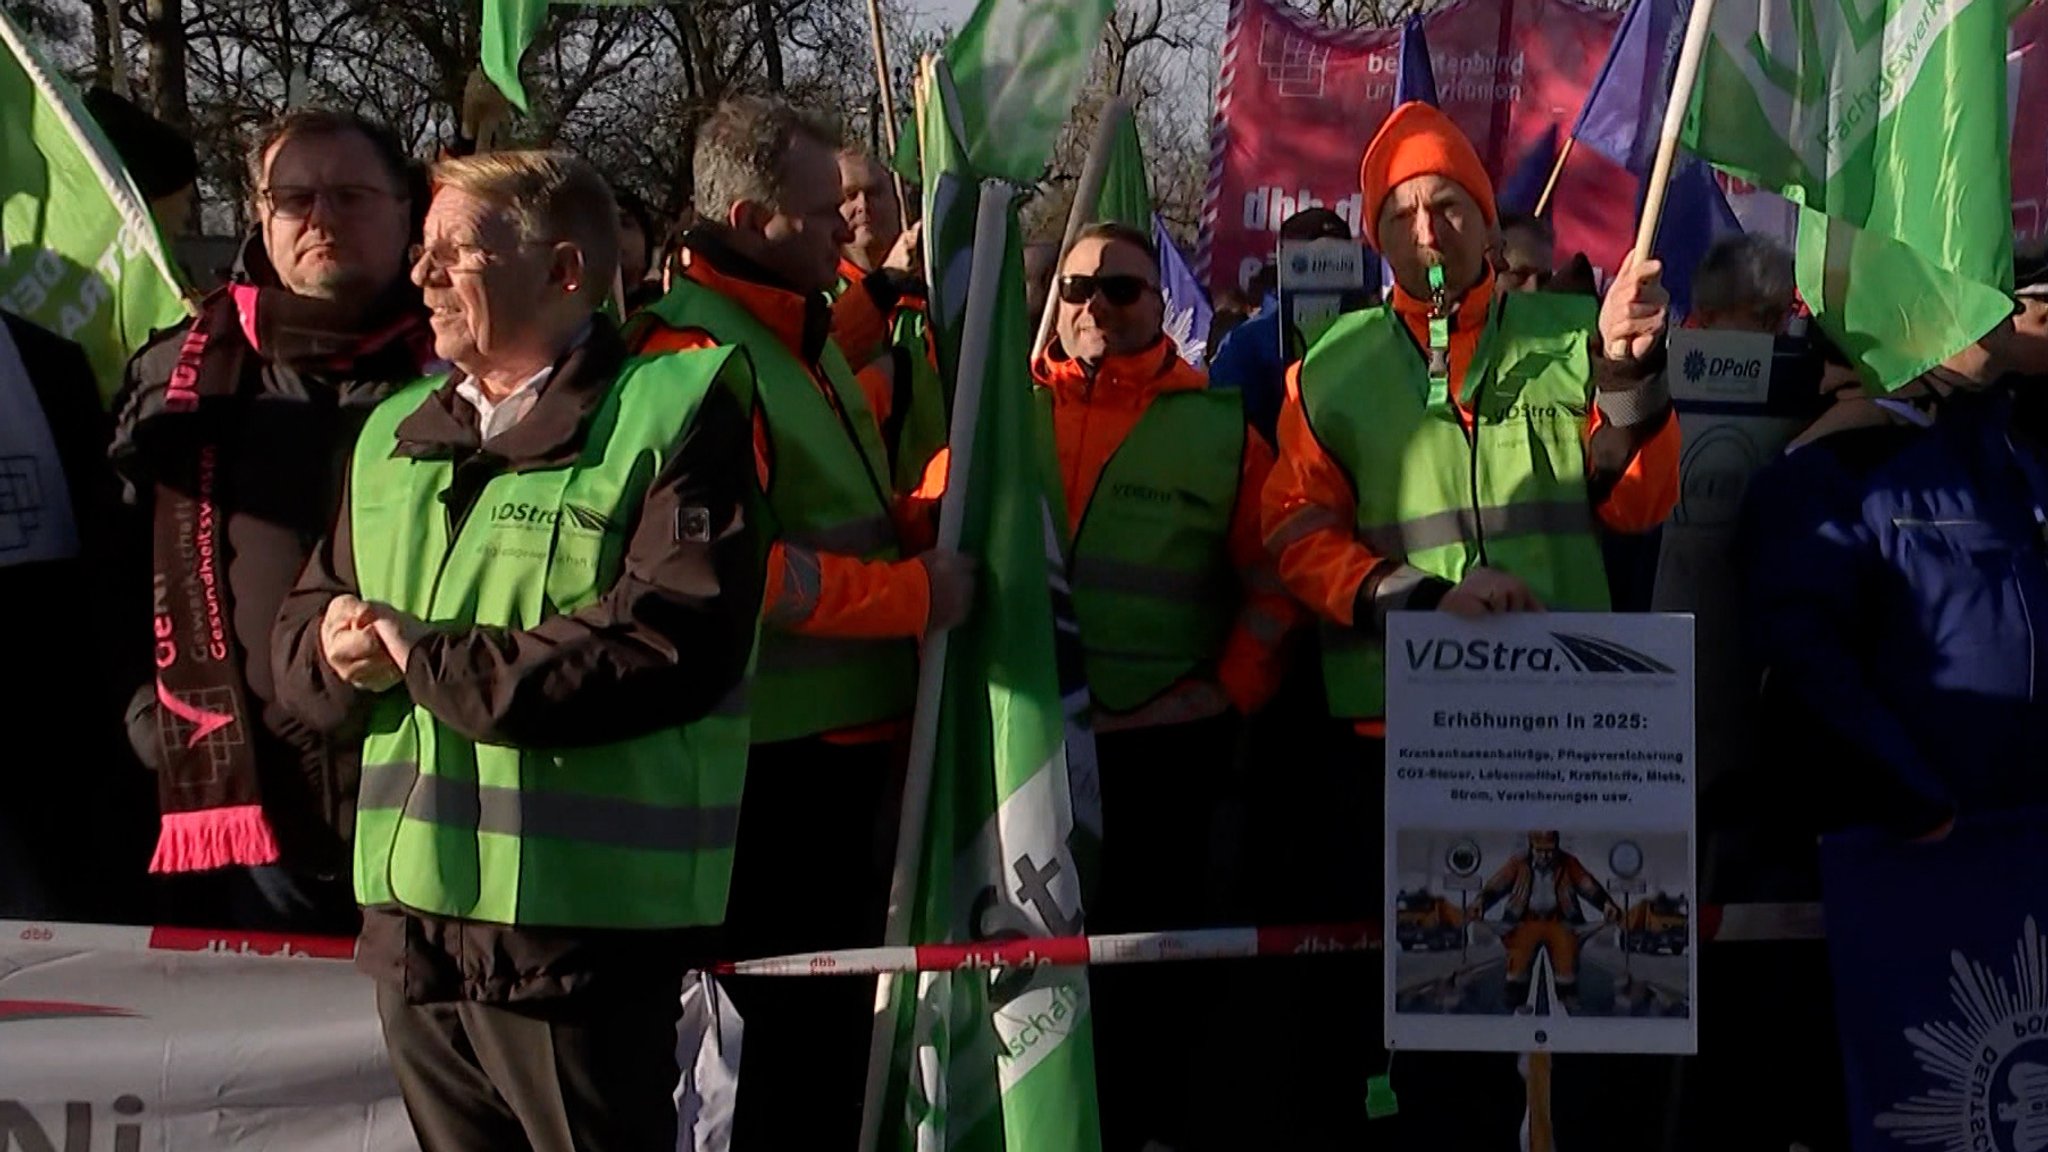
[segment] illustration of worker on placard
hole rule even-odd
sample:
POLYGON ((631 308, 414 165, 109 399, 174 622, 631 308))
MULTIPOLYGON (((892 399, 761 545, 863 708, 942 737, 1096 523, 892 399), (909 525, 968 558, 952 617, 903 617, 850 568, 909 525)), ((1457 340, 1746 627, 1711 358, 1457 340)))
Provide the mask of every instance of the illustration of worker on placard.
POLYGON ((1607 923, 1620 923, 1623 909, 1573 854, 1561 850, 1558 831, 1530 831, 1527 851, 1513 855, 1486 883, 1466 911, 1472 920, 1482 918, 1494 905, 1506 902, 1504 920, 1510 926, 1501 939, 1507 951, 1504 999, 1512 1010, 1528 1003, 1538 952, 1546 953, 1560 999, 1567 1011, 1577 1012, 1580 930, 1586 923, 1581 901, 1598 911, 1607 923))

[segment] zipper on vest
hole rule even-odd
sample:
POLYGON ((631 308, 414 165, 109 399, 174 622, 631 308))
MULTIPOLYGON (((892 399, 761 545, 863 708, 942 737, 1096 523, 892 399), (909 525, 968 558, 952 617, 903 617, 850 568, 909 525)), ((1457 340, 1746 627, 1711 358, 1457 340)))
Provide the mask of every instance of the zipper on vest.
POLYGON ((1443 268, 1440 262, 1429 267, 1430 307, 1428 330, 1427 366, 1431 404, 1441 403, 1450 408, 1468 444, 1468 473, 1470 506, 1474 513, 1474 528, 1479 566, 1486 567, 1486 542, 1478 492, 1479 479, 1478 414, 1485 382, 1483 377, 1473 382, 1471 393, 1453 400, 1449 395, 1450 353, 1449 346, 1450 309, 1448 302, 1443 268), (1470 408, 1469 418, 1466 412, 1467 402, 1470 408))

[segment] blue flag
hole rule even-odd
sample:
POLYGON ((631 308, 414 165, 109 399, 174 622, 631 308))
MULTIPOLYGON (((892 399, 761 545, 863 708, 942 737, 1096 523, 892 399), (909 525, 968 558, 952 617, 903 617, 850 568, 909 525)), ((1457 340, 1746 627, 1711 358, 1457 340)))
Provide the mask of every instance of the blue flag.
POLYGON ((1501 185, 1497 198, 1500 209, 1504 212, 1533 213, 1541 198, 1542 193, 1557 162, 1558 138, 1556 125, 1551 125, 1533 147, 1516 164, 1501 185))
POLYGON ((1429 49, 1420 17, 1411 17, 1402 27, 1399 44, 1399 57, 1395 93, 1395 106, 1414 101, 1420 101, 1436 107, 1439 103, 1429 49))
POLYGON ((1935 845, 1909 845, 1868 830, 1827 838, 1822 859, 1828 943, 1834 974, 1854 1152, 1893 1152, 1921 1148, 1944 1152, 2035 1152, 2048 1147, 2048 948, 2041 931, 2048 923, 2048 855, 2040 849, 2048 830, 2048 813, 2038 811, 1961 819, 1947 840, 1935 845))
MULTIPOLYGON (((1669 101, 1672 80, 1690 12, 1690 0, 1634 0, 1573 126, 1572 138, 1645 181, 1653 169, 1659 134, 1669 101)), ((1665 264, 1662 280, 1672 297, 1673 316, 1681 318, 1691 311, 1691 282, 1696 269, 1715 239, 1742 230, 1708 164, 1683 152, 1674 166, 1654 254, 1665 264)))
POLYGON ((1687 154, 1674 167, 1653 253, 1665 264, 1662 280, 1670 295, 1673 317, 1682 319, 1692 313, 1692 279, 1711 246, 1720 238, 1742 232, 1741 224, 1729 205, 1710 165, 1687 154))
POLYGON ((1206 357, 1206 343, 1213 319, 1213 310, 1184 256, 1168 232, 1162 219, 1154 212, 1152 219, 1154 240, 1158 251, 1162 293, 1165 303, 1164 325, 1166 332, 1175 342, 1184 360, 1193 365, 1202 366, 1206 357))
POLYGON ((1686 23, 1679 8, 1683 0, 1633 0, 1570 133, 1572 139, 1641 176, 1652 167, 1674 67, 1686 23))

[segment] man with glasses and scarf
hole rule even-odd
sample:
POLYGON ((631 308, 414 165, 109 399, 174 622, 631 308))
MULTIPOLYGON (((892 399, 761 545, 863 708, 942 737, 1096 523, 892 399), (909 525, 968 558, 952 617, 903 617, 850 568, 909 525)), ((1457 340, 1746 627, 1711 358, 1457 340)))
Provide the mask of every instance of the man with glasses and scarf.
MULTIPOLYGON (((1217 927, 1216 883, 1201 873, 1243 719, 1270 700, 1282 675, 1281 645, 1299 617, 1260 541, 1257 502, 1273 462, 1271 448, 1246 425, 1241 393, 1213 387, 1164 334, 1157 257, 1148 234, 1108 222, 1084 229, 1059 268, 1057 338, 1034 363, 1039 401, 1050 413, 1068 573, 1093 703, 1105 833, 1099 893, 1088 910, 1091 933, 1217 927)), ((1175 1147, 1199 1147, 1202 1038, 1189 1011, 1210 973, 1160 969, 1095 975, 1098 1053, 1109 1089, 1102 1095, 1105 1148, 1136 1148, 1153 1138, 1175 1147)))
POLYGON ((206 926, 347 933, 356 925, 346 860, 359 766, 350 743, 312 731, 280 709, 267 655, 271 622, 311 551, 333 519, 348 451, 375 404, 420 373, 433 351, 419 292, 407 279, 406 252, 417 231, 424 185, 391 132, 352 113, 305 108, 268 126, 248 156, 257 228, 244 246, 231 281, 205 299, 194 322, 161 335, 134 358, 120 399, 112 456, 134 502, 153 524, 153 596, 154 629, 133 639, 138 664, 154 673, 129 706, 129 734, 139 756, 157 772, 163 821, 151 871, 176 877, 167 887, 167 919, 206 926))

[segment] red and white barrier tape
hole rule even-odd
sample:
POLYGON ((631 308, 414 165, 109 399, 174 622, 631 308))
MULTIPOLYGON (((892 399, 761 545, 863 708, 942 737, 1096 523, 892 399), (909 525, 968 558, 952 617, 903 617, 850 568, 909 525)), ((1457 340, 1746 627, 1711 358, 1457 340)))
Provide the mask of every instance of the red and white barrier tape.
MULTIPOLYGON (((720 964, 720 974, 786 976, 833 975, 864 976, 888 972, 951 971, 1040 966, 1088 966, 1364 952, 1380 949, 1382 932, 1378 923, 1357 923, 1277 926, 1026 939, 976 943, 867 948, 788 955, 720 964)), ((0 920, 0 942, 97 950, 205 953, 288 959, 349 960, 354 942, 344 938, 160 927, 137 927, 0 920)), ((1698 925, 1701 942, 1817 941, 1823 938, 1820 905, 1752 903, 1704 908, 1698 925)))
MULTIPOLYGON (((781 976, 839 975, 864 976, 890 972, 952 971, 1040 966, 1088 966, 1194 960, 1233 959, 1374 951, 1382 946, 1382 929, 1376 922, 1222 929, 1025 939, 979 943, 867 948, 796 954, 719 965, 719 974, 781 976)), ((1748 942, 1822 940, 1820 906, 1811 904, 1744 904, 1706 909, 1699 926, 1701 942, 1748 942)))

